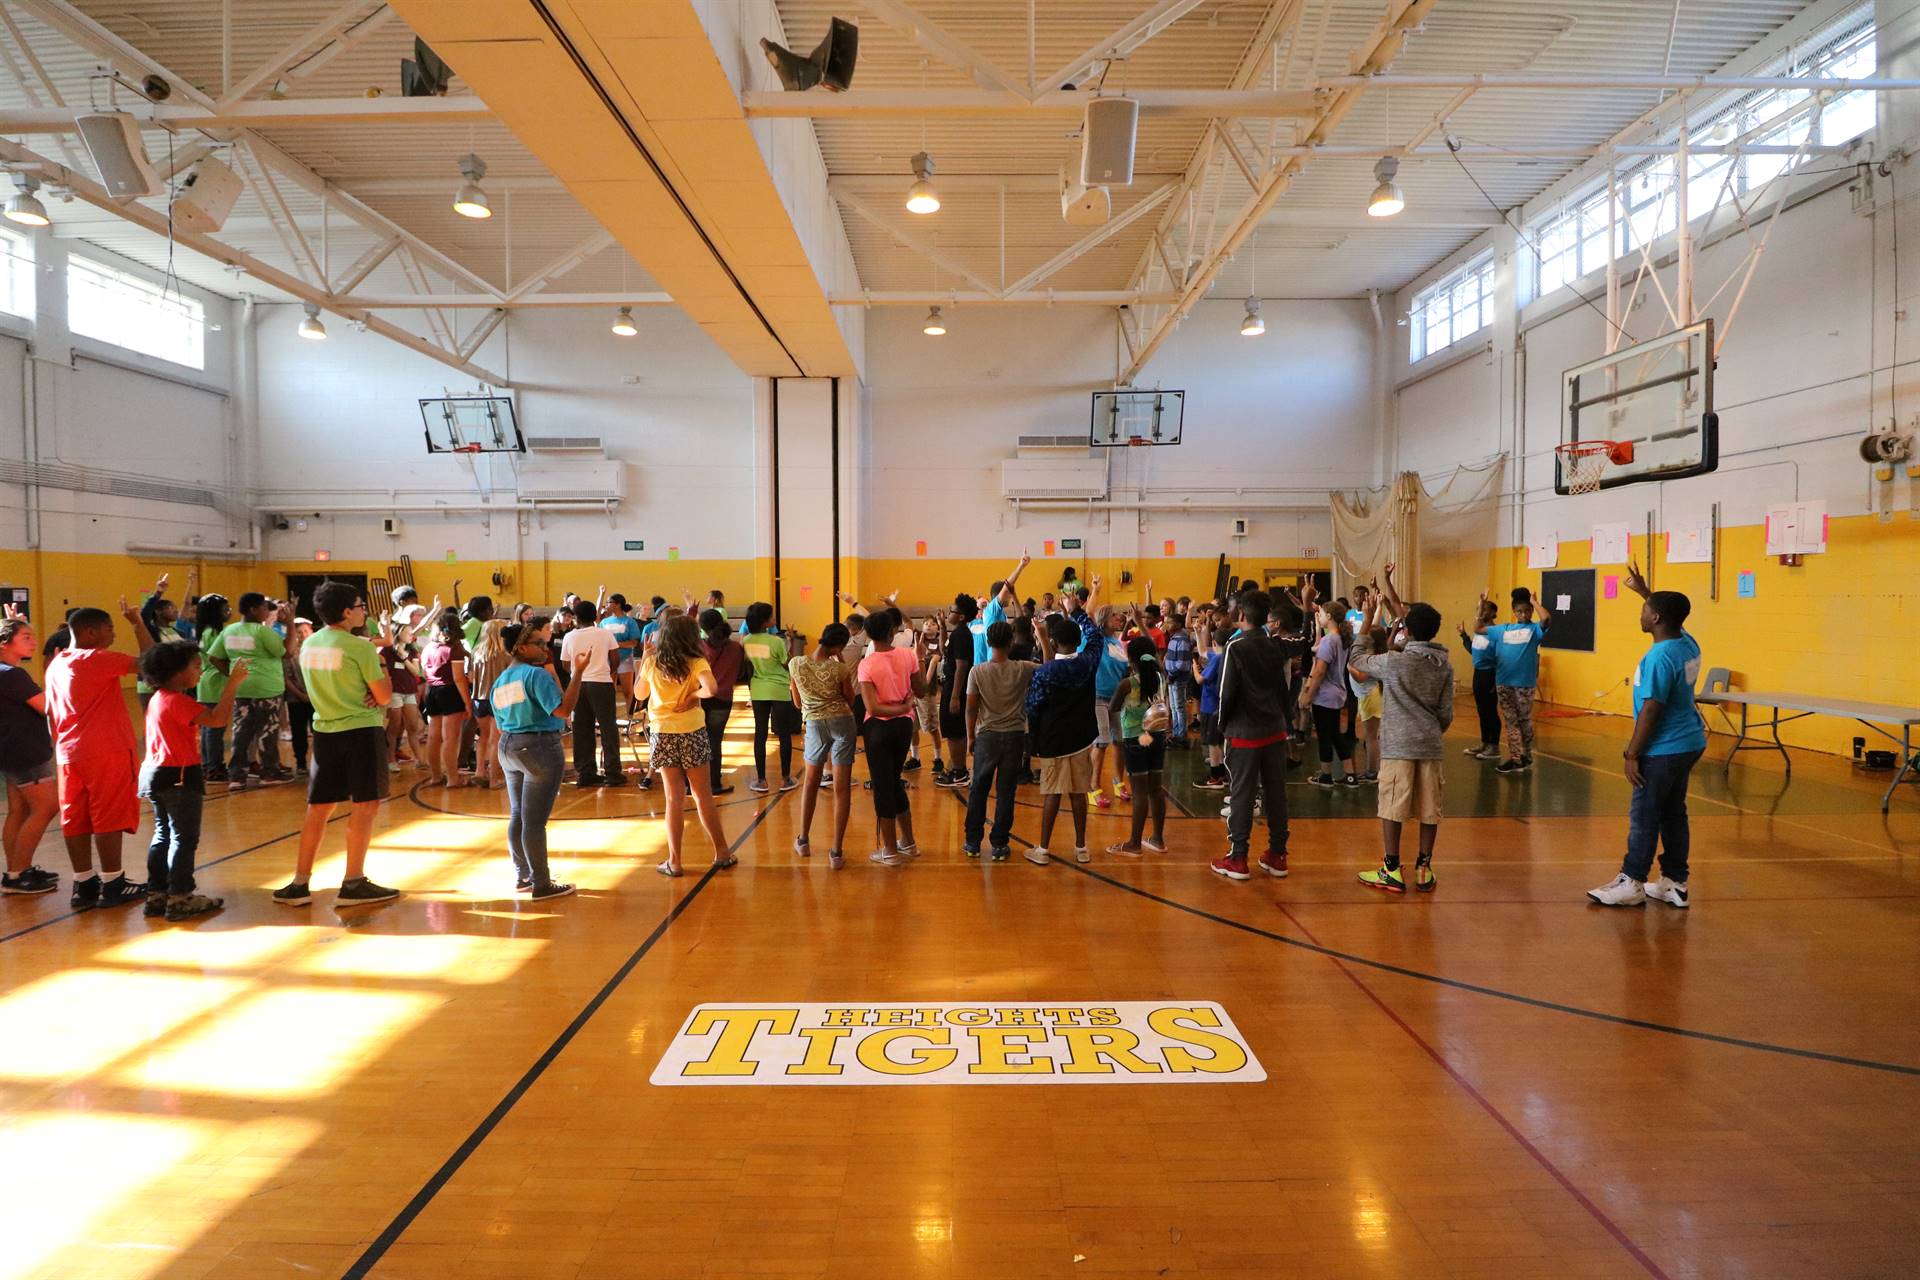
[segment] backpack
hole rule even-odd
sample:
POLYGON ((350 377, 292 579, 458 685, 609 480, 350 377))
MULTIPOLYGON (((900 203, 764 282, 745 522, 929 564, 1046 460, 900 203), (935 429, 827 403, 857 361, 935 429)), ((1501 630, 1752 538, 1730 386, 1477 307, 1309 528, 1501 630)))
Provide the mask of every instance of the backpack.
POLYGON ((1167 695, 1170 681, 1163 679, 1154 697, 1149 703, 1143 716, 1142 731, 1149 734, 1169 731, 1171 722, 1171 713, 1167 695))

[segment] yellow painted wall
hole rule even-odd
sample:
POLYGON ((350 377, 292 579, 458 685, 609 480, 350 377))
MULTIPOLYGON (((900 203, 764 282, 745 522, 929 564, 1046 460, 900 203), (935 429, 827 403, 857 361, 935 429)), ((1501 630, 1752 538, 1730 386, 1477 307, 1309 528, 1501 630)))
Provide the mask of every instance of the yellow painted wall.
MULTIPOLYGON (((1693 606, 1687 629, 1703 647, 1704 668, 1729 667, 1736 689, 1791 692, 1920 707, 1920 665, 1914 661, 1916 628, 1920 628, 1920 523, 1901 516, 1885 524, 1872 515, 1832 519, 1827 552, 1790 568, 1765 555, 1763 526, 1722 529, 1718 601, 1710 598, 1711 565, 1665 563, 1663 547, 1652 560, 1652 586, 1687 593, 1693 606), (1739 599, 1737 585, 1742 571, 1755 574, 1755 597, 1739 599)), ((1638 628, 1638 600, 1621 586, 1617 600, 1597 599, 1596 646, 1593 654, 1543 650, 1541 687, 1545 702, 1630 715, 1631 697, 1626 681, 1649 642, 1638 628)), ((1507 620, 1506 595, 1516 583, 1539 590, 1540 573, 1528 570, 1525 548, 1496 548, 1483 556, 1467 554, 1422 564, 1422 596, 1444 613, 1444 637, 1453 646, 1455 619, 1469 619, 1480 587, 1491 588, 1507 620)), ((1780 734, 1789 745, 1850 755, 1853 736, 1866 736, 1874 749, 1890 745, 1851 720, 1820 716, 1794 722, 1780 734)), ((1590 542, 1585 540, 1560 543, 1558 568, 1590 567, 1590 542)), ((1624 566, 1597 566, 1597 597, 1609 575, 1624 577, 1624 566)), ((1645 536, 1632 539, 1632 554, 1644 567, 1648 562, 1645 536)), ((1463 681, 1469 677, 1464 655, 1455 644, 1456 666, 1463 681)), ((1725 729, 1718 712, 1708 712, 1709 728, 1725 729)))

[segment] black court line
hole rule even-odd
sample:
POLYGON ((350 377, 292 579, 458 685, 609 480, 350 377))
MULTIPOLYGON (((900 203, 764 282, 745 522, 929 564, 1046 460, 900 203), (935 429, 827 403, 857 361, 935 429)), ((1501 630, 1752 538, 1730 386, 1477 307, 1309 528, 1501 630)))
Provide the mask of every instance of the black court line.
MULTIPOLYGON (((509 815, 470 812, 433 805, 420 798, 419 792, 429 784, 423 781, 414 785, 408 792, 408 798, 415 806, 428 812, 471 819, 507 822, 509 815)), ((570 817, 550 816, 548 823, 623 820, 659 820, 665 817, 664 804, 660 811, 611 813, 570 817)), ((781 793, 776 786, 765 793, 749 793, 741 799, 716 798, 717 807, 734 807, 753 804, 781 793)), ((632 783, 620 788, 611 788, 616 792, 633 791, 637 796, 660 796, 664 778, 656 781, 656 789, 643 789, 632 783)), ((471 790, 486 794, 506 795, 504 787, 489 788, 467 787, 450 790, 471 790)), ((561 790, 594 791, 600 788, 577 788, 564 783, 561 790)), ((738 789, 747 790, 742 783, 738 789)))
MULTIPOLYGON (((299 835, 302 827, 269 839, 257 844, 206 862, 196 862, 196 873, 203 870, 261 850, 299 835)), ((31 934, 56 923, 83 915, 89 912, 69 910, 28 927, 0 937, 0 944, 31 934)), ((345 820, 350 815, 350 811, 329 819, 329 825, 345 820)), ((124 908, 93 908, 89 910, 104 910, 110 912, 124 908)), ((141 846, 139 855, 144 864, 145 846, 141 846)), ((123 851, 123 871, 127 854, 123 851)))
MULTIPOLYGON (((678 918, 715 877, 721 868, 711 865, 557 1037, 343 1275, 343 1280, 363 1280, 399 1239, 580 1032, 678 918)), ((776 793, 773 803, 754 817, 729 846, 729 853, 739 850, 785 793, 776 793)))

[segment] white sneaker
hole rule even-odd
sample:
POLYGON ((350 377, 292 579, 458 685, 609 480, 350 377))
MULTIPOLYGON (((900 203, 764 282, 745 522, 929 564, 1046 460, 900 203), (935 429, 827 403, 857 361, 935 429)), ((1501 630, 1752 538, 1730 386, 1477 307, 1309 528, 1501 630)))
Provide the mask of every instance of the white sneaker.
POLYGON ((1091 851, 1087 848, 1082 847, 1074 849, 1074 855, 1076 863, 1083 864, 1089 864, 1092 860, 1091 851))
POLYGON ((1644 892, 1648 899, 1664 902, 1674 907, 1684 909, 1689 906, 1688 885, 1684 882, 1674 882, 1660 876, 1645 883, 1644 892))
POLYGON ((902 844, 897 846, 899 854, 903 859, 908 859, 917 858, 920 852, 916 844, 902 844))
POLYGON ((1037 865, 1047 865, 1051 860, 1050 852, 1044 847, 1035 846, 1024 851, 1022 856, 1028 861, 1037 865))
POLYGON ((1613 907, 1639 907, 1645 905, 1646 897, 1642 884, 1621 873, 1614 880, 1603 886, 1589 891, 1587 895, 1590 900, 1601 905, 1613 907))
POLYGON ((869 861, 882 866, 897 867, 905 864, 905 859, 896 854, 890 853, 881 847, 869 855, 869 861))

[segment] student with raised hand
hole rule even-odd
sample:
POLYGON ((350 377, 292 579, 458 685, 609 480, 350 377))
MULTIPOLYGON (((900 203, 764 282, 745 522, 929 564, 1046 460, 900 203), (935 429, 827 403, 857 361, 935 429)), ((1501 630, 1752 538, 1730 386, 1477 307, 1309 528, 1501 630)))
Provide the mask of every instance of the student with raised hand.
POLYGON ((726 621, 715 609, 704 612, 700 625, 687 616, 673 617, 663 625, 654 648, 643 657, 636 683, 646 685, 651 734, 653 767, 664 776, 668 853, 655 870, 669 877, 681 876, 685 797, 691 791, 700 820, 714 848, 714 864, 723 870, 735 865, 706 771, 710 738, 701 700, 712 700, 719 692, 712 668, 702 651, 701 624, 714 624, 724 636, 726 621))
POLYGON ((926 633, 915 633, 912 649, 895 647, 899 621, 892 609, 868 615, 866 627, 870 647, 857 672, 866 711, 864 734, 880 846, 870 856, 870 862, 895 868, 918 855, 909 800, 903 774, 913 734, 912 711, 915 697, 926 697, 931 687, 927 675, 926 633))
POLYGON ((23 665, 33 657, 37 641, 29 619, 11 604, 0 622, 0 778, 4 778, 8 804, 3 837, 5 868, 0 880, 0 895, 36 895, 57 889, 59 876, 34 866, 34 855, 44 832, 59 808, 53 745, 47 724, 45 695, 23 665))
POLYGON ((1084 600, 1077 593, 1065 597, 1070 614, 1049 617, 1042 639, 1044 661, 1032 675, 1026 701, 1035 762, 1040 767, 1042 799, 1040 841, 1022 855, 1037 866, 1051 862, 1050 844, 1063 796, 1071 808, 1075 841, 1073 856, 1078 864, 1091 862, 1086 835, 1089 794, 1095 777, 1092 749, 1097 733, 1094 683, 1103 652, 1102 633, 1089 610, 1102 581, 1095 575, 1091 592, 1084 600))
POLYGON ((733 707, 735 690, 740 679, 747 674, 746 655, 742 644, 733 636, 724 612, 716 608, 707 608, 697 615, 697 627, 701 637, 701 654, 707 663, 712 677, 713 691, 703 695, 701 704, 704 728, 709 741, 708 766, 710 791, 715 797, 730 794, 735 787, 723 781, 723 747, 725 730, 733 707))
POLYGON ((470 654, 465 645, 461 621, 455 609, 445 609, 436 622, 436 638, 423 649, 422 662, 426 682, 423 709, 429 723, 426 757, 431 766, 428 784, 457 789, 467 785, 459 772, 458 761, 463 725, 471 711, 470 654))
MULTIPOLYGON (((1017 608, 1019 600, 1017 586, 1020 576, 1031 563, 1030 553, 1023 548, 1021 557, 1005 579, 994 582, 979 598, 981 606, 979 616, 968 624, 973 644, 972 666, 983 666, 991 659, 991 648, 986 634, 994 623, 1009 619, 1008 610, 1017 608)), ((963 681, 962 686, 963 694, 967 685, 963 681)))
POLYGON ((1171 714, 1167 704, 1167 684, 1159 669, 1155 640, 1146 633, 1131 638, 1127 646, 1129 668, 1110 700, 1110 715, 1116 726, 1116 738, 1134 794, 1129 838, 1107 847, 1109 853, 1138 857, 1143 850, 1165 854, 1166 795, 1162 779, 1171 714), (1149 815, 1154 827, 1150 838, 1144 836, 1149 815))
MULTIPOLYGON (((231 608, 226 597, 216 592, 199 596, 195 609, 195 624, 202 663, 200 680, 196 690, 196 698, 204 708, 211 708, 220 701, 227 679, 224 670, 212 660, 212 649, 231 619, 231 608)), ((201 729, 201 750, 206 782, 223 783, 229 781, 226 765, 225 729, 208 723, 201 729)))
MULTIPOLYGON (((48 663, 45 701, 55 746, 63 833, 75 876, 70 904, 75 911, 130 904, 143 899, 147 886, 129 881, 121 870, 123 837, 139 828, 139 807, 135 786, 140 750, 123 701, 120 679, 136 672, 136 657, 113 649, 116 633, 112 617, 104 610, 80 607, 67 618, 72 643, 48 663)), ((155 643, 135 608, 121 597, 121 614, 132 628, 139 652, 143 653, 155 643)))
POLYGON ((1502 730, 1496 691, 1495 655, 1491 639, 1485 632, 1497 618, 1497 606, 1483 594, 1477 605, 1474 631, 1470 632, 1464 623, 1458 624, 1457 631, 1462 645, 1469 654, 1472 667, 1472 690, 1478 718, 1480 741, 1478 746, 1465 748, 1464 754, 1483 761, 1499 761, 1502 730))
MULTIPOLYGON (((1379 773, 1379 746, 1383 700, 1380 684, 1354 669, 1349 662, 1347 676, 1352 708, 1351 726, 1356 742, 1356 761, 1359 779, 1364 784, 1377 784, 1379 773)), ((1399 619, 1387 606, 1387 599, 1376 578, 1371 589, 1356 587, 1356 603, 1362 603, 1353 636, 1356 649, 1361 638, 1372 639, 1382 625, 1391 630, 1399 619)), ((1386 644, 1374 646, 1374 652, 1385 652, 1386 644)), ((1389 564, 1385 569, 1390 581, 1393 566, 1389 564)))
POLYGON ((794 656, 789 664, 791 695, 804 720, 804 774, 800 831, 794 842, 795 852, 802 858, 810 856, 810 832, 819 791, 828 766, 832 765, 833 835, 829 853, 829 869, 838 870, 844 866, 844 838, 850 814, 853 764, 858 729, 852 707, 856 696, 854 670, 842 660, 850 635, 848 627, 838 622, 824 626, 813 654, 794 656))
MULTIPOLYGON (((276 612, 272 602, 261 592, 246 592, 238 599, 239 618, 222 629, 207 651, 208 660, 229 680, 229 663, 240 658, 249 661, 248 678, 234 700, 232 750, 227 772, 229 791, 243 791, 249 784, 249 769, 263 782, 285 781, 287 776, 277 765, 277 742, 285 684, 281 663, 286 647, 282 637, 269 622, 277 619, 283 626, 292 623, 291 604, 282 604, 276 612)), ((209 719, 202 724, 217 729, 223 721, 209 719)))
POLYGON ((1475 633, 1486 635, 1494 649, 1496 697, 1505 728, 1508 757, 1495 768, 1499 774, 1519 773, 1531 768, 1535 735, 1532 707, 1537 693, 1540 647, 1552 619, 1551 612, 1535 601, 1528 587, 1515 586, 1510 598, 1515 620, 1511 624, 1486 625, 1476 622, 1475 633))
POLYGON ((613 669, 620 702, 624 703, 626 714, 630 719, 636 712, 635 673, 638 653, 644 630, 641 622, 633 616, 633 611, 624 594, 615 593, 605 598, 605 607, 597 624, 614 635, 617 647, 613 669))
MULTIPOLYGON (((306 812, 293 880, 273 893, 273 902, 294 908, 311 903, 310 877, 317 854, 337 804, 351 804, 346 826, 345 874, 335 899, 337 907, 365 905, 396 899, 400 892, 369 880, 364 870, 376 813, 389 788, 384 710, 392 693, 375 643, 355 633, 368 622, 364 593, 347 582, 327 582, 314 591, 314 605, 323 626, 300 647, 300 666, 314 710, 314 743, 306 812)), ((390 642, 384 623, 379 628, 378 644, 390 642)))
POLYGON ((792 683, 788 668, 789 656, 783 635, 769 628, 774 611, 770 603, 756 602, 748 606, 745 617, 746 632, 741 641, 749 671, 749 690, 754 719, 754 753, 756 776, 748 789, 762 795, 771 789, 766 770, 767 738, 770 728, 778 741, 781 791, 793 790, 800 785, 793 771, 792 736, 797 727, 794 720, 792 683))
POLYGON ((1352 640, 1337 602, 1333 608, 1319 608, 1316 613, 1318 637, 1313 648, 1313 667, 1300 696, 1302 705, 1310 708, 1318 747, 1320 771, 1308 779, 1314 786, 1361 785, 1352 760, 1354 742, 1346 713, 1350 699, 1345 674, 1352 640), (1337 755, 1345 771, 1339 780, 1331 774, 1331 765, 1337 755))
POLYGON ((1162 664, 1167 683, 1167 697, 1170 713, 1169 741, 1171 745, 1181 747, 1188 746, 1188 702, 1193 692, 1195 651, 1193 634, 1188 630, 1186 616, 1178 612, 1166 616, 1166 641, 1162 664))
POLYGON ((1633 788, 1626 856, 1615 879, 1587 893, 1590 900, 1604 906, 1641 906, 1650 898, 1681 909, 1689 906, 1690 821, 1686 804, 1688 781, 1707 744, 1706 727, 1693 698, 1703 660, 1699 644, 1683 628, 1692 608, 1688 596, 1674 591, 1652 591, 1635 563, 1630 565, 1625 585, 1642 599, 1639 627, 1653 642, 1633 674, 1634 728, 1623 754, 1625 776, 1633 788), (1662 875, 1649 880, 1657 846, 1662 875))
POLYGON ((943 738, 951 750, 951 767, 943 774, 937 757, 934 778, 935 785, 959 788, 969 785, 965 704, 968 674, 975 662, 975 648, 972 627, 978 621, 979 605, 973 596, 962 593, 957 595, 946 619, 947 631, 939 667, 937 720, 938 730, 936 741, 943 738))
MULTIPOLYGON (((565 771, 564 737, 584 683, 575 678, 564 694, 548 668, 550 636, 544 620, 502 627, 498 640, 510 657, 509 664, 491 681, 487 699, 497 731, 496 755, 508 803, 507 841, 516 877, 515 890, 540 900, 572 895, 575 885, 552 881, 548 859, 547 826, 565 771)), ((584 668, 593 655, 583 650, 574 656, 575 665, 584 668)))
POLYGON ((237 692, 246 685, 249 664, 247 658, 232 659, 221 700, 213 709, 202 708, 194 698, 201 661, 197 647, 183 640, 165 640, 144 651, 139 659, 143 680, 155 691, 146 711, 146 756, 139 775, 139 792, 152 806, 154 827, 148 851, 146 916, 177 922, 221 909, 225 899, 196 893, 195 867, 205 798, 199 730, 208 724, 222 724, 231 717, 237 692))
POLYGON ((1008 861, 1017 787, 1026 773, 1026 698, 1037 663, 1012 657, 1015 627, 1002 618, 988 629, 989 662, 970 667, 967 685, 965 727, 972 765, 964 830, 964 852, 968 858, 979 858, 986 831, 986 810, 989 793, 997 787, 994 819, 990 835, 991 861, 1008 861))
POLYGON ((1113 694, 1127 670, 1125 631, 1129 615, 1118 606, 1103 606, 1093 614, 1101 634, 1097 646, 1102 650, 1095 677, 1095 701, 1096 735, 1093 748, 1094 786, 1088 796, 1089 803, 1103 809, 1111 806, 1102 780, 1109 749, 1113 756, 1113 792, 1116 799, 1130 800, 1132 795, 1125 779, 1124 764, 1120 750, 1114 745, 1115 737, 1109 709, 1113 694))

